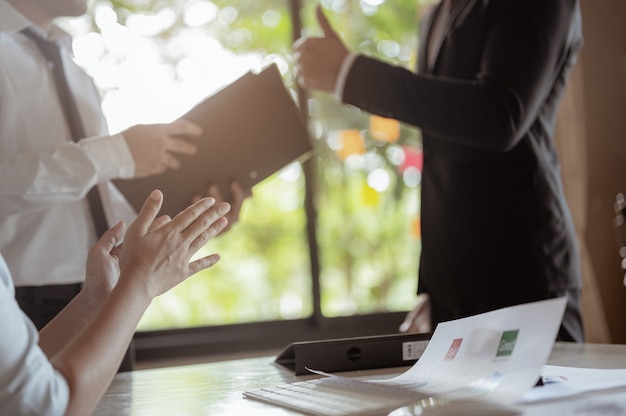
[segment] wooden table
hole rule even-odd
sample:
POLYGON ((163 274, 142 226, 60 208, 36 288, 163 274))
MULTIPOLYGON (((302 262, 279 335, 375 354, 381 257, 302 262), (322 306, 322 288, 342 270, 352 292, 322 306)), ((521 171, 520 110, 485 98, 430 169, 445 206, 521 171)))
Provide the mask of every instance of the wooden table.
MULTIPOLYGON (((96 416, 191 415, 300 415, 295 412, 242 397, 243 391, 314 378, 319 376, 295 376, 273 363, 274 356, 258 357, 154 369, 149 369, 117 374, 105 395, 94 412, 96 416)), ((626 368, 626 345, 584 344, 556 343, 548 363, 552 365, 597 368, 626 368)), ((540 407, 534 406, 522 409, 522 415, 541 415, 560 416, 564 414, 561 405, 557 404, 540 407)), ((402 368, 371 370, 340 374, 367 378, 386 377, 406 371, 407 367, 402 368)), ((621 413, 587 413, 591 415, 626 415, 626 402, 621 413)), ((626 400, 626 389, 622 389, 615 394, 626 400)))

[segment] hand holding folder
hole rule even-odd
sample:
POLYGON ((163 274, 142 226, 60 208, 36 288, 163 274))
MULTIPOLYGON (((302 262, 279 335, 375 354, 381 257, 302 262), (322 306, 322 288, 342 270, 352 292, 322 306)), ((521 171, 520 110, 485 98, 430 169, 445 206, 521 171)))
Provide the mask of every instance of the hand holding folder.
POLYGON ((182 166, 177 170, 172 170, 150 177, 115 181, 116 185, 134 207, 138 210, 148 194, 154 189, 160 189, 167 196, 160 213, 174 216, 191 203, 192 198, 196 195, 205 195, 210 185, 217 185, 221 194, 226 200, 230 200, 230 185, 234 180, 245 189, 250 189, 255 185, 294 161, 301 161, 311 153, 312 148, 304 118, 284 85, 277 66, 273 64, 257 74, 249 72, 218 92, 205 99, 181 117, 199 124, 203 129, 202 135, 194 140, 198 146, 198 152, 192 156, 179 156, 182 166))

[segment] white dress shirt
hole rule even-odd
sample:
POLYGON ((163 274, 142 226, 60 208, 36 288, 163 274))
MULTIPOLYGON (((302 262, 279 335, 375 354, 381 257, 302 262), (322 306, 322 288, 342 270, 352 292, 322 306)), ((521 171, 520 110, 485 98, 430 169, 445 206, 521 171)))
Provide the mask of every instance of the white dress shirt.
POLYGON ((345 86, 346 81, 355 59, 359 56, 355 53, 348 53, 342 62, 336 79, 333 94, 334 98, 339 102, 343 102, 343 94, 345 86))
POLYGON ((0 254, 0 324, 0 391, 0 415, 60 415, 64 414, 68 404, 69 396, 69 387, 64 377, 51 364, 49 360, 38 345, 38 333, 33 324, 21 310, 14 298, 14 289, 9 271, 4 260, 0 254))
POLYGON ((71 38, 57 27, 49 37, 65 46, 64 62, 68 80, 79 110, 88 138, 77 143, 73 142, 58 100, 52 75, 40 50, 20 30, 32 24, 4 0, 0 0, 0 179, 0 249, 12 273, 15 286, 77 283, 84 281, 84 268, 87 251, 96 241, 95 232, 86 196, 88 190, 98 184, 109 227, 123 219, 128 222, 134 220, 135 212, 119 192, 109 181, 118 178, 131 178, 134 174, 134 162, 122 135, 109 136, 107 125, 101 109, 100 97, 92 79, 71 58, 71 38))

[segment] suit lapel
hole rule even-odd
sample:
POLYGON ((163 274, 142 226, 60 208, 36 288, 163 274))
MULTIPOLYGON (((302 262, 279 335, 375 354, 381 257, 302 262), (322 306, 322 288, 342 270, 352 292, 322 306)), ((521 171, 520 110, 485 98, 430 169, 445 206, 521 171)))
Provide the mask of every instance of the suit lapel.
POLYGON ((417 72, 423 73, 428 71, 428 45, 433 27, 433 23, 441 7, 441 3, 436 6, 432 6, 431 10, 427 11, 420 26, 420 35, 418 39, 417 56, 417 72))
POLYGON ((437 14, 437 8, 440 8, 440 4, 436 6, 432 6, 431 10, 427 11, 421 23, 418 41, 417 63, 416 67, 418 73, 425 73, 428 68, 427 62, 428 50, 428 44, 433 23, 437 14))
POLYGON ((446 19, 443 23, 443 27, 439 39, 435 40, 432 39, 434 26, 433 22, 437 19, 437 16, 441 13, 443 1, 437 5, 437 9, 431 15, 428 23, 428 27, 426 33, 427 37, 424 39, 420 49, 427 51, 429 46, 434 48, 433 54, 434 58, 430 63, 428 60, 428 53, 421 54, 420 59, 426 66, 422 68, 430 72, 432 72, 439 57, 443 44, 444 45, 446 36, 457 26, 465 20, 476 3, 483 0, 452 0, 452 7, 446 19))

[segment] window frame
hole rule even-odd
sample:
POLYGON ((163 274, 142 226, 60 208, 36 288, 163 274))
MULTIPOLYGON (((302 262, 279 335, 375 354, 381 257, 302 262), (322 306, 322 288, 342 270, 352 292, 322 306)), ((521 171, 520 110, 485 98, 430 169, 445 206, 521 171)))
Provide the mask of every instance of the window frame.
POLYGON ((174 359, 193 358, 199 361, 206 360, 212 355, 251 354, 262 351, 280 351, 289 344, 294 342, 392 334, 398 332, 398 328, 405 316, 405 312, 387 312, 383 313, 327 318, 311 318, 292 320, 260 322, 226 325, 136 332, 134 339, 135 363, 156 363, 174 359))

